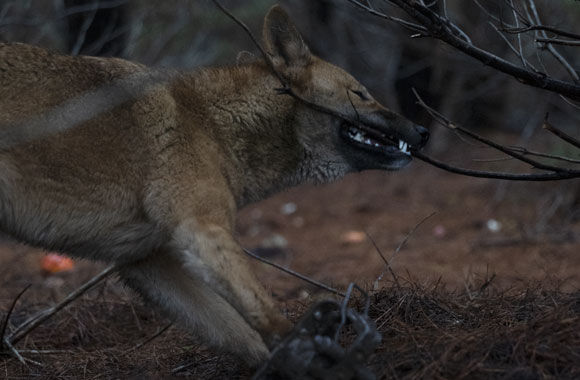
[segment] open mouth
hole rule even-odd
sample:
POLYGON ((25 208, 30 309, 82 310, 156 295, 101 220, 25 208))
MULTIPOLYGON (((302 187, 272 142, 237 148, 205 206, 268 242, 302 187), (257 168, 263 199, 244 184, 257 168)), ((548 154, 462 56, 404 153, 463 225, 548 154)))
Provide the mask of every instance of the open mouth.
POLYGON ((371 136, 371 134, 360 129, 350 124, 345 124, 342 128, 342 136, 354 145, 364 149, 385 153, 394 154, 403 154, 409 156, 411 155, 410 151, 411 145, 404 141, 394 136, 384 136, 378 131, 371 136))

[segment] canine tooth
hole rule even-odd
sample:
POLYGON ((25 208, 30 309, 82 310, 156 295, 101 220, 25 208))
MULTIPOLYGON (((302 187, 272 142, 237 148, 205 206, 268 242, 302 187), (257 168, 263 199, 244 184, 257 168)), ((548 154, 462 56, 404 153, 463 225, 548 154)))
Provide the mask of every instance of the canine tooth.
POLYGON ((399 144, 398 146, 399 150, 402 150, 404 142, 401 140, 399 140, 399 144))

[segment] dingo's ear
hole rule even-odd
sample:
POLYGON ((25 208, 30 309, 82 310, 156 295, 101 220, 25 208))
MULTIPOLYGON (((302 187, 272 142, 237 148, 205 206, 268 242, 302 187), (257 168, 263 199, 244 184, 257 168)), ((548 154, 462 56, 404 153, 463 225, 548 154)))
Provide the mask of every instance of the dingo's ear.
POLYGON ((278 5, 274 5, 269 11, 265 17, 263 31, 263 38, 266 49, 274 58, 282 58, 287 66, 305 66, 310 62, 311 56, 309 49, 303 40, 300 34, 284 9, 278 5))
POLYGON ((236 57, 236 61, 237 65, 241 65, 253 63, 257 61, 258 57, 252 53, 247 51, 240 51, 236 57))

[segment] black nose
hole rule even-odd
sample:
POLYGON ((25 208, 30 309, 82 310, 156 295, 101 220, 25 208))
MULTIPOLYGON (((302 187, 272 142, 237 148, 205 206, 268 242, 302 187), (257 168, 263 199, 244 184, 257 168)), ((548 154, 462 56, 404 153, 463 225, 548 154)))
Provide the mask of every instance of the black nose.
POLYGON ((417 125, 416 124, 415 129, 419 134, 421 138, 420 147, 424 147, 429 139, 430 135, 429 131, 425 128, 421 126, 417 125))

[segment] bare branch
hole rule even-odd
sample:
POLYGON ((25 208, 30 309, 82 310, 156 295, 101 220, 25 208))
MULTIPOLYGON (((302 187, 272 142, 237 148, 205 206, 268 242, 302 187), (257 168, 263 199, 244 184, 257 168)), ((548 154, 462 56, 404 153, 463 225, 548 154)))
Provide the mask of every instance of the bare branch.
POLYGON ((413 31, 422 33, 428 31, 423 26, 406 21, 377 11, 370 5, 365 5, 355 0, 347 0, 349 2, 373 15, 387 20, 392 21, 400 25, 413 31))
POLYGON ((542 128, 547 130, 570 144, 578 148, 580 148, 580 140, 567 134, 561 130, 550 124, 547 119, 547 114, 546 117, 542 126, 542 128))
POLYGON ((567 40, 555 38, 536 38, 536 42, 554 44, 564 45, 571 46, 579 47, 580 45, 580 41, 572 40, 567 40))
POLYGON ((478 47, 466 40, 457 32, 456 27, 449 19, 439 15, 423 5, 419 2, 412 0, 390 0, 388 1, 404 11, 419 24, 427 29, 427 35, 440 40, 476 59, 484 64, 504 73, 513 76, 520 82, 524 84, 560 94, 575 100, 580 100, 580 85, 573 83, 552 78, 543 73, 532 71, 514 64, 492 53, 478 47))
POLYGON ((548 181, 565 180, 580 177, 580 171, 576 174, 570 174, 554 172, 538 174, 525 174, 500 172, 484 171, 461 168, 449 165, 418 152, 412 152, 413 156, 436 167, 452 173, 474 177, 518 181, 534 181, 541 182, 548 181))
MULTIPOLYGON (((561 65, 566 69, 574 81, 577 83, 580 81, 580 78, 573 67, 570 64, 555 48, 551 43, 547 43, 546 46, 548 50, 561 65)), ((533 15, 536 24, 542 24, 538 14, 534 0, 529 0, 529 5, 533 15)), ((545 39, 549 39, 545 31, 539 31, 545 39)))
POLYGON ((530 155, 545 158, 562 161, 575 164, 580 164, 580 159, 573 159, 568 157, 556 155, 548 154, 530 150, 526 148, 522 147, 508 147, 511 149, 523 155, 530 155))
POLYGON ((450 121, 438 112, 426 104, 413 88, 413 91, 418 100, 418 104, 422 107, 442 125, 448 128, 459 132, 512 157, 530 165, 537 169, 572 174, 576 173, 580 176, 580 171, 576 170, 558 167, 541 163, 541 162, 528 158, 523 155, 513 151, 508 147, 504 146, 475 133, 464 128, 450 121))
POLYGON ((580 35, 560 30, 554 27, 545 25, 531 25, 526 27, 520 28, 505 28, 501 30, 508 33, 516 34, 525 33, 531 31, 545 31, 553 33, 561 36, 580 40, 580 35))
MULTIPOLYGON (((580 86, 548 78, 544 74, 536 73, 514 65, 492 54, 477 48, 463 38, 458 28, 450 27, 451 22, 436 14, 427 7, 415 1, 405 0, 390 0, 390 2, 400 7, 429 30, 429 34, 446 42, 470 53, 492 67, 498 65, 503 68, 505 72, 515 71, 520 77, 516 76, 523 82, 564 94, 574 99, 580 99, 580 86)), ((411 154, 415 157, 442 169, 459 174, 480 177, 524 181, 538 181, 559 180, 580 177, 580 170, 575 170, 548 165, 529 158, 509 148, 485 138, 452 123, 440 114, 425 104, 417 95, 422 106, 439 122, 451 129, 455 130, 534 167, 549 172, 540 174, 525 174, 477 171, 450 166, 429 157, 415 150, 411 150, 411 154)), ((366 132, 372 137, 377 136, 377 132, 368 121, 363 123, 337 111, 303 98, 295 92, 282 75, 278 73, 270 57, 261 46, 245 24, 220 4, 218 0, 212 0, 224 13, 242 27, 260 51, 268 66, 281 83, 283 87, 277 90, 279 94, 287 94, 309 107, 320 112, 336 117, 354 125, 366 132)), ((342 293, 283 267, 265 260, 249 251, 244 250, 248 255, 320 287, 338 294, 342 293)), ((355 5, 368 11, 377 16, 376 11, 369 6, 354 0, 347 0, 355 5)), ((378 136, 385 139, 385 135, 378 136)))

